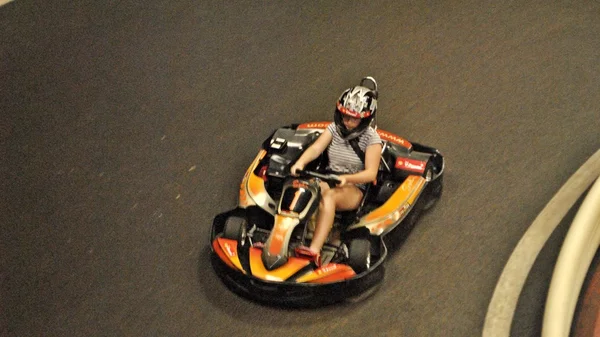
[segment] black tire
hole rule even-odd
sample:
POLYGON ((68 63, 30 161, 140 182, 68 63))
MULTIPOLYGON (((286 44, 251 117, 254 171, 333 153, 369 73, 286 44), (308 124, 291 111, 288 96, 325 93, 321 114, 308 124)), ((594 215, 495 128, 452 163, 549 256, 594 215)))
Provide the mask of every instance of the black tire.
POLYGON ((223 237, 228 239, 237 240, 240 246, 244 246, 246 240, 247 232, 247 222, 245 218, 233 216, 226 219, 223 232, 223 237))
POLYGON ((348 265, 358 274, 359 274, 369 269, 371 264, 371 244, 369 240, 364 238, 356 238, 351 241, 348 250, 348 265))

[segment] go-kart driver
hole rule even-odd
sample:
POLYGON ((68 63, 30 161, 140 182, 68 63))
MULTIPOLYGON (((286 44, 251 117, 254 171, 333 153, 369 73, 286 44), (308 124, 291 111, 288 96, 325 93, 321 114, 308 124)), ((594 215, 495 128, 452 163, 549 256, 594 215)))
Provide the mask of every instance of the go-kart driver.
POLYGON ((296 249, 296 254, 313 259, 318 266, 322 264, 320 252, 333 226, 336 211, 345 211, 357 209, 361 203, 367 184, 375 181, 380 163, 382 144, 379 136, 371 124, 377 109, 377 92, 363 86, 357 86, 344 91, 337 102, 334 114, 334 120, 312 145, 307 149, 290 169, 291 173, 295 175, 323 152, 327 149, 329 160, 328 170, 339 175, 340 181, 337 186, 331 187, 326 183, 321 182, 321 197, 315 230, 310 247, 301 246, 296 249))

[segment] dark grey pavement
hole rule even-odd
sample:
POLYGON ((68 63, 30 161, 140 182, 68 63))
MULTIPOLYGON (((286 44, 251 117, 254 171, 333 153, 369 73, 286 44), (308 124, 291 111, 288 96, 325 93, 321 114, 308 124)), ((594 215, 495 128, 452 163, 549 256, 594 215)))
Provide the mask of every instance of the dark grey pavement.
MULTIPOLYGON (((16 1, 0 7, 0 224, 0 335, 18 336, 479 336, 497 279, 518 240, 557 190, 600 146, 600 4, 594 1, 506 1, 501 3, 472 1, 274 2, 238 1, 16 1), (380 85, 379 127, 442 150, 448 161, 443 199, 424 216, 401 248, 387 262, 387 274, 380 291, 362 303, 299 311, 265 307, 239 298, 226 289, 210 268, 208 242, 212 216, 235 206, 239 181, 262 141, 275 127, 296 122, 331 119, 337 95, 366 75, 374 76, 380 85)), ((543 251, 518 305, 514 336, 539 336, 545 291, 566 225, 560 227, 543 251)))

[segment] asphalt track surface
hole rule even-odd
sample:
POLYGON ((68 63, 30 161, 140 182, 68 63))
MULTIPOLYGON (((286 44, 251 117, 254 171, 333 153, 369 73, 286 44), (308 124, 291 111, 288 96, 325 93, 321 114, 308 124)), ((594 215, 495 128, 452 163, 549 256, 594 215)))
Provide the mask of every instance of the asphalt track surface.
MULTIPOLYGON (((395 1, 302 3, 298 2, 214 1, 16 1, 0 6, 0 152, 1 158, 0 335, 16 336, 479 336, 497 280, 517 242, 559 188, 600 146, 600 4, 593 1, 508 1, 497 3, 471 1, 423 2, 395 1), (239 181, 263 139, 279 125, 331 119, 338 94, 367 75, 374 76, 380 84, 379 127, 441 150, 447 158, 444 195, 438 204, 424 216, 399 249, 386 261, 386 277, 379 291, 362 302, 308 310, 289 310, 259 305, 236 296, 223 285, 210 267, 208 241, 212 216, 235 206, 239 181)), ((571 211, 552 235, 534 265, 516 309, 511 336, 536 336, 540 334, 546 292, 560 244, 575 211, 571 211)))

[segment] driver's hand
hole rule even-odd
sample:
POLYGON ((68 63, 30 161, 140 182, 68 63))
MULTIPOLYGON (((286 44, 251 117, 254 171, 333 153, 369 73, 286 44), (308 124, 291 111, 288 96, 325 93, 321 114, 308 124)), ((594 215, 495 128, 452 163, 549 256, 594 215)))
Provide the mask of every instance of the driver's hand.
POLYGON ((297 172, 298 170, 302 170, 304 169, 304 165, 303 165, 296 163, 290 168, 290 172, 293 176, 297 176, 297 172))
POLYGON ((338 181, 337 186, 341 187, 347 184, 347 180, 345 176, 341 175, 339 177, 338 175, 339 183, 338 181))

